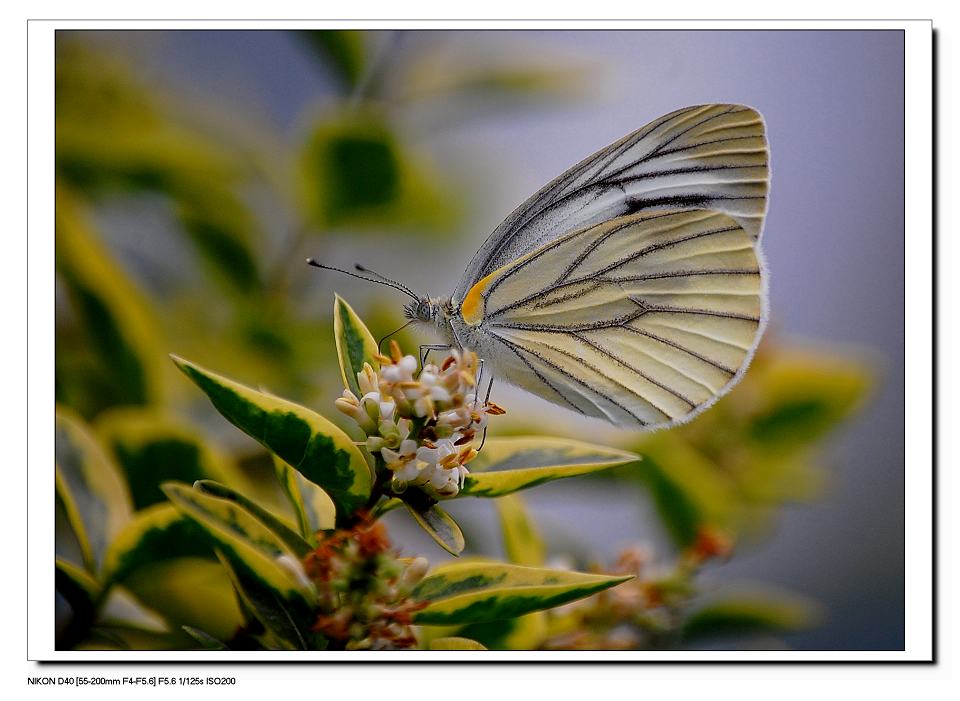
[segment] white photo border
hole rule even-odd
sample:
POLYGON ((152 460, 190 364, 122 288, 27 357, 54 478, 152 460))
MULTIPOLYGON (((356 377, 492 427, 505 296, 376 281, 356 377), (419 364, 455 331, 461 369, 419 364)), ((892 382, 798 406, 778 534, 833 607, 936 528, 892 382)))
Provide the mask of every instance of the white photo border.
POLYGON ((935 494, 933 313, 907 313, 905 320, 905 433, 911 438, 910 463, 905 466, 905 649, 901 651, 822 651, 492 652, 240 652, 180 651, 95 652, 55 650, 54 633, 54 453, 54 34, 62 29, 283 29, 351 28, 368 29, 547 29, 692 30, 702 29, 799 30, 888 30, 905 32, 905 309, 933 310, 933 23, 927 20, 865 21, 711 21, 413 20, 257 21, 33 20, 28 23, 28 398, 27 543, 28 547, 27 658, 34 661, 109 662, 200 661, 216 664, 228 661, 298 662, 303 661, 370 662, 398 661, 491 662, 502 661, 685 662, 935 662, 935 494))

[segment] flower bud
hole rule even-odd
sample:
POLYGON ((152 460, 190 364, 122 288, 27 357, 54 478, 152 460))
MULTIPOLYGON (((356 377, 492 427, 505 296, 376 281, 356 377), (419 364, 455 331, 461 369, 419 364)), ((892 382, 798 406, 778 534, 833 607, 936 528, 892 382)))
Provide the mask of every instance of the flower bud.
POLYGON ((412 587, 422 580, 429 568, 429 563, 424 557, 418 556, 413 559, 406 567, 401 578, 401 585, 405 587, 412 587))
POLYGON ((379 378, 377 374, 373 369, 369 363, 364 363, 362 370, 357 373, 357 378, 359 387, 362 394, 378 391, 379 378))

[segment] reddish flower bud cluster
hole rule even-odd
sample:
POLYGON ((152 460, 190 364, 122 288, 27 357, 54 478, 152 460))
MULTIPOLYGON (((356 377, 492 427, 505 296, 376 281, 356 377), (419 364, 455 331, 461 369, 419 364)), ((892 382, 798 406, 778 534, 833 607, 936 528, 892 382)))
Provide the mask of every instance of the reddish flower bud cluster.
POLYGON ((427 604, 410 600, 410 592, 426 572, 427 564, 423 558, 403 561, 392 552, 384 526, 365 517, 355 527, 333 531, 304 560, 304 571, 316 586, 320 602, 314 628, 328 637, 331 649, 412 649, 418 646, 412 627, 413 614, 427 604))

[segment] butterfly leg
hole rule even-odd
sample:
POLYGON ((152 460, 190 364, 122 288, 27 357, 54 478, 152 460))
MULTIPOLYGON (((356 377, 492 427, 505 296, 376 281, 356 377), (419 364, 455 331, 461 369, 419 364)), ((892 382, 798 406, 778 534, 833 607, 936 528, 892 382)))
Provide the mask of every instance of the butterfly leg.
POLYGON ((474 403, 478 402, 479 398, 479 394, 480 386, 483 376, 484 363, 484 359, 481 358, 479 361, 479 365, 476 379, 475 388, 475 394, 474 403))
MULTIPOLYGON (((492 389, 493 383, 495 378, 492 374, 490 380, 488 384, 484 402, 485 406, 489 401, 490 396, 492 389)), ((483 449, 487 435, 487 431, 488 427, 485 425, 483 432, 480 446, 476 449, 478 453, 483 449)), ((477 387, 479 392, 479 381, 478 379, 477 387)), ((482 365, 482 359, 481 362, 482 365)))
POLYGON ((434 350, 449 350, 453 348, 453 346, 446 344, 423 344, 419 346, 420 362, 421 369, 425 364, 430 352, 434 350))

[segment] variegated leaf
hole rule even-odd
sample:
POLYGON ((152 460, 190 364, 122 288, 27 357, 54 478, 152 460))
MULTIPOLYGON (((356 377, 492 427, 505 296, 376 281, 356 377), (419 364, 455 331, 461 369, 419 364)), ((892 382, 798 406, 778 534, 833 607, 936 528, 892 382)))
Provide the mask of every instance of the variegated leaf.
POLYGON ((509 561, 514 564, 536 567, 543 564, 545 557, 545 546, 537 529, 536 525, 530 517, 519 495, 513 494, 499 498, 495 502, 499 516, 505 552, 509 561))
POLYGON ((443 638, 437 638, 429 642, 429 649, 433 651, 451 651, 474 650, 484 650, 488 649, 477 641, 462 637, 445 637, 443 638))
POLYGON ((276 475, 293 508, 302 535, 308 542, 315 543, 315 534, 319 531, 334 529, 336 516, 336 507, 329 495, 314 483, 304 478, 301 474, 280 458, 274 455, 274 467, 276 475))
POLYGON ((570 439, 538 437, 509 437, 488 440, 479 455, 469 466, 470 472, 459 495, 481 497, 498 497, 559 479, 583 475, 638 461, 640 457, 632 453, 608 447, 590 444, 570 439))
POLYGON ((299 558, 286 542, 267 525, 242 505, 231 499, 211 495, 181 484, 170 483, 163 486, 171 502, 186 516, 197 522, 212 540, 216 547, 236 568, 244 570, 281 598, 308 600, 313 598, 313 588, 303 573, 299 558))
POLYGON ((302 537, 269 511, 243 495, 224 485, 208 480, 202 480, 194 483, 194 489, 206 494, 233 502, 237 504, 250 513, 282 540, 285 545, 300 559, 313 549, 302 537))
POLYGON ((189 483, 203 479, 212 479, 242 490, 249 487, 247 479, 226 456, 213 449, 205 436, 188 423, 153 407, 123 407, 106 412, 98 416, 94 426, 97 436, 125 473, 136 509, 142 509, 167 500, 160 487, 163 482, 174 481, 189 483))
POLYGON ((518 566, 495 562, 467 561, 440 565, 418 584, 411 596, 416 599, 430 603, 415 615, 415 623, 444 625, 469 623, 510 618, 554 607, 585 597, 629 580, 631 576, 612 576, 518 566))
POLYGON ((425 508, 418 508, 404 501, 404 505, 420 526, 442 547, 453 555, 459 555, 465 546, 465 540, 459 526, 448 513, 435 504, 429 506, 425 508))
POLYGON ((95 575, 99 574, 105 552, 110 542, 129 520, 132 510, 130 495, 119 469, 110 459, 81 419, 66 407, 58 407, 56 413, 56 490, 80 547, 85 568, 95 575))
POLYGON ((169 502, 165 502, 139 511, 133 517, 111 542, 104 559, 103 580, 109 584, 122 582, 132 573, 145 566, 149 566, 161 561, 178 558, 213 558, 213 552, 200 526, 169 502))
POLYGON ((346 434, 331 422, 307 408, 275 396, 254 390, 174 356, 174 363, 206 393, 220 413, 232 423, 262 444, 328 493, 338 507, 338 518, 344 519, 366 503, 371 493, 371 471, 363 455, 346 434))
POLYGON ((364 323, 345 300, 338 295, 335 299, 334 312, 334 333, 342 380, 345 388, 351 390, 359 399, 363 394, 359 389, 357 374, 362 370, 364 363, 369 363, 374 370, 379 370, 379 364, 374 357, 378 352, 376 341, 364 323))

